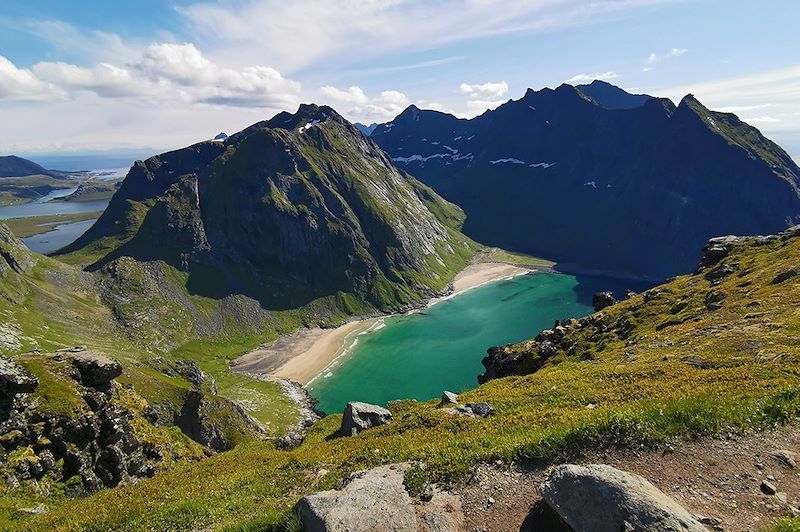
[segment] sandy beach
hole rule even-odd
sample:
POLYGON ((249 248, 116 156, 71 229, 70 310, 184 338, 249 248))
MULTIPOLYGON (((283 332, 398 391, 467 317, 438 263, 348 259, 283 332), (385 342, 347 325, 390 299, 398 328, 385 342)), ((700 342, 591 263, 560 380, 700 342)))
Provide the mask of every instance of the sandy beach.
MULTIPOLYGON (((302 329, 276 340, 273 344, 256 349, 237 359, 234 366, 234 371, 262 374, 293 380, 305 385, 327 367, 351 345, 354 338, 377 324, 382 318, 371 318, 362 320, 354 320, 334 329, 324 329, 318 328, 302 329)), ((445 298, 449 298, 487 283, 528 273, 530 269, 502 263, 479 263, 469 265, 457 275, 453 281, 453 292, 445 298)), ((429 304, 434 304, 444 298, 430 300, 429 304)))

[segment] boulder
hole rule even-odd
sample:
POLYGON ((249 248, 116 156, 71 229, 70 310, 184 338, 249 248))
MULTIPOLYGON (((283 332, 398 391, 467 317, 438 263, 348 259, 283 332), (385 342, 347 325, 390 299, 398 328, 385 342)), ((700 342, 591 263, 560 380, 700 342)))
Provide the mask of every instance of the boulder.
POLYGON ((350 480, 342 489, 316 493, 302 498, 297 505, 297 510, 303 529, 308 532, 347 531, 352 532, 385 531, 417 531, 417 521, 413 501, 404 488, 404 474, 409 464, 399 464, 380 467, 353 475, 350 480))
POLYGON ((471 410, 476 416, 483 417, 487 417, 494 414, 495 412, 494 408, 490 404, 483 402, 477 403, 467 403, 465 406, 471 410))
POLYGON ((0 357, 0 402, 4 399, 9 399, 14 395, 18 393, 31 393, 38 387, 38 380, 24 368, 18 364, 4 357, 0 357))
POLYGON ((797 468, 798 461, 800 461, 800 456, 798 456, 798 453, 788 450, 782 449, 783 450, 778 450, 773 453, 773 457, 787 467, 791 469, 797 468))
POLYGON ((392 422, 392 413, 387 409, 379 406, 361 402, 348 402, 345 408, 340 433, 341 436, 352 436, 364 430, 374 427, 387 424, 392 422))
POLYGON ((583 466, 579 465, 564 464, 557 467, 539 489, 545 502, 571 529, 587 532, 618 532, 622 530, 645 530, 655 532, 699 532, 708 530, 686 510, 641 476, 623 471, 607 465, 595 464, 583 466))
POLYGON ((86 352, 71 353, 70 358, 81 375, 81 380, 85 385, 97 388, 106 388, 112 380, 122 374, 122 368, 121 364, 105 355, 99 353, 84 351, 86 352))
POLYGON ((439 403, 439 408, 450 406, 457 405, 459 404, 459 400, 458 395, 452 392, 448 391, 443 391, 440 404, 439 403))
POLYGON ((593 295, 592 302, 595 312, 599 311, 609 306, 616 304, 618 302, 614 296, 613 292, 606 291, 604 292, 598 292, 593 295))

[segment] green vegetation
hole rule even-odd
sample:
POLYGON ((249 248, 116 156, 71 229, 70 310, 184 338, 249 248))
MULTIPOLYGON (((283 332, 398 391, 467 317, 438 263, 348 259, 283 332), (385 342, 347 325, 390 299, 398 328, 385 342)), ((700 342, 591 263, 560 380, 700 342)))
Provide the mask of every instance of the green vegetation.
POLYGON ((486 247, 480 249, 472 261, 478 263, 492 263, 496 262, 528 267, 541 268, 552 268, 556 263, 548 260, 520 253, 506 251, 499 248, 490 247, 486 247))
POLYGON ((36 216, 20 218, 10 219, 4 222, 18 238, 25 238, 53 230, 57 225, 73 223, 89 220, 97 219, 100 215, 102 211, 93 211, 95 212, 76 213, 36 216))
MULTIPOLYGON (((796 311, 800 298, 800 285, 780 278, 800 260, 800 237, 757 245, 737 245, 723 263, 739 268, 714 286, 702 273, 680 278, 603 311, 605 328, 570 328, 560 350, 536 373, 494 380, 462 395, 462 401, 487 401, 494 406, 498 414, 485 419, 450 416, 436 409, 436 402, 399 401, 391 404, 395 422, 350 438, 335 437, 342 416, 329 416, 316 425, 300 448, 282 452, 265 442, 248 443, 199 463, 180 466, 134 486, 104 491, 85 499, 60 505, 47 515, 6 522, 20 529, 79 530, 198 529, 266 529, 292 521, 292 505, 305 493, 331 488, 344 473, 376 465, 408 460, 426 462, 426 468, 413 468, 405 482, 417 491, 428 481, 458 481, 466 477, 477 463, 494 460, 557 459, 583 448, 630 444, 653 446, 670 439, 706 437, 722 432, 758 431, 796 420, 800 414, 800 318, 796 311), (722 293, 723 298, 706 299, 709 292, 722 293), (706 303, 721 300, 721 309, 706 303)), ((514 346, 525 356, 533 356, 531 341, 514 346)), ((778 530, 792 530, 793 521, 783 519, 778 530)))
POLYGON ((771 528, 771 532, 796 532, 800 531, 800 518, 794 517, 786 517, 777 520, 771 528))

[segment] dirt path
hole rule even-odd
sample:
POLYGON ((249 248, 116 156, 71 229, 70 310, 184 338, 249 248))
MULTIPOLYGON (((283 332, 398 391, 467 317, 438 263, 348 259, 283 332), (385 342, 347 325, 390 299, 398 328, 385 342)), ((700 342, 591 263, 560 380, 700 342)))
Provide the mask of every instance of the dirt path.
MULTIPOLYGON (((773 455, 778 450, 800 451, 800 427, 790 426, 763 433, 686 443, 656 451, 613 451, 587 455, 570 462, 577 463, 605 463, 643 476, 694 514, 711 518, 719 523, 710 530, 741 531, 761 531, 776 518, 787 515, 800 505, 800 469, 791 468, 773 455), (766 495, 760 488, 764 479, 774 485, 779 492, 775 495, 766 495)), ((456 491, 462 501, 468 531, 518 531, 530 508, 540 499, 537 488, 547 475, 549 469, 523 469, 496 464, 479 468, 475 481, 456 491)))

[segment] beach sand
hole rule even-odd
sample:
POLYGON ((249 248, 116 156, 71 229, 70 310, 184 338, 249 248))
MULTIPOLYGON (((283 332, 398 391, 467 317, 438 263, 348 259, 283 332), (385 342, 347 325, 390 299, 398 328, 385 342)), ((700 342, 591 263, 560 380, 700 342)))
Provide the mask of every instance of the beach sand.
MULTIPOLYGON (((296 381, 305 385, 323 370, 341 354, 347 346, 351 345, 354 337, 366 331, 378 322, 380 317, 361 320, 354 320, 334 329, 306 328, 280 338, 270 345, 258 348, 237 359, 233 369, 238 372, 265 374, 296 381)), ((479 263, 469 265, 457 275, 453 282, 453 292, 447 296, 449 298, 486 283, 528 273, 530 269, 502 263, 479 263)), ((433 299, 431 305, 440 299, 433 299)))

